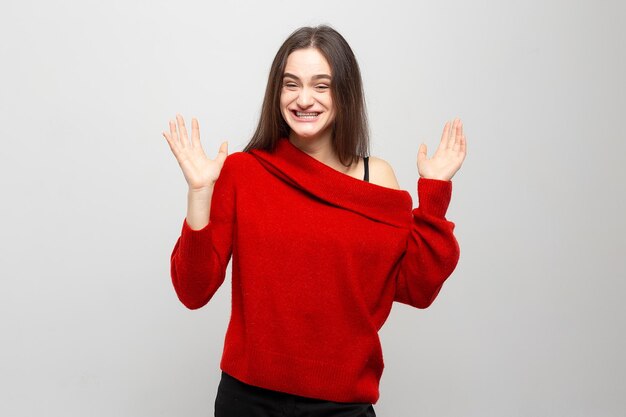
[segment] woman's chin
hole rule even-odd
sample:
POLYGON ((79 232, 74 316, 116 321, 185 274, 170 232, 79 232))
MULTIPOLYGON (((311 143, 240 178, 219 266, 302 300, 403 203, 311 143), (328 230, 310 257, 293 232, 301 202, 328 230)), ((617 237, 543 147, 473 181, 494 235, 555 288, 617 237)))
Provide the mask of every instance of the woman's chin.
POLYGON ((291 135, 303 140, 312 140, 320 138, 329 133, 329 129, 324 130, 314 129, 291 129, 291 135))

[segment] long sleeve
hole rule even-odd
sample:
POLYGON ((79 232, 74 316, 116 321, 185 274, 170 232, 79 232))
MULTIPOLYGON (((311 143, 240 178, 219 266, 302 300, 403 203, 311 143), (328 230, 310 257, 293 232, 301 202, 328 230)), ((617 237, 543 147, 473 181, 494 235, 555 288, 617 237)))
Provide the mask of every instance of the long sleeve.
POLYGON ((235 192, 233 168, 233 160, 232 155, 226 159, 214 188, 211 204, 209 223, 201 230, 192 230, 184 218, 181 234, 176 243, 171 255, 171 279, 178 298, 188 309, 198 309, 207 304, 224 281, 227 266, 232 253, 233 229, 235 218, 235 192))
POLYGON ((460 252, 458 243, 453 233, 455 224, 445 219, 445 215, 451 198, 452 182, 446 181, 420 178, 417 185, 418 191, 419 207, 412 210, 413 220, 406 250, 400 262, 397 278, 396 292, 393 300, 419 308, 426 308, 431 305, 438 294, 444 282, 454 270, 458 262, 460 252))

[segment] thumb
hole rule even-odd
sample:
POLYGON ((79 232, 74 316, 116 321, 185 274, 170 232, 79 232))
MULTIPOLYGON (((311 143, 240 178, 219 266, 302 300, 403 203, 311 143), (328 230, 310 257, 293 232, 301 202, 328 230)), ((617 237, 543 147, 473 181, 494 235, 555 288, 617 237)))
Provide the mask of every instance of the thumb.
POLYGON ((427 159, 427 148, 426 144, 422 143, 423 144, 420 144, 418 151, 417 159, 418 165, 427 159))
POLYGON ((220 165, 224 165, 223 164, 226 159, 228 155, 228 141, 223 141, 219 149, 218 154, 216 159, 220 162, 220 165))

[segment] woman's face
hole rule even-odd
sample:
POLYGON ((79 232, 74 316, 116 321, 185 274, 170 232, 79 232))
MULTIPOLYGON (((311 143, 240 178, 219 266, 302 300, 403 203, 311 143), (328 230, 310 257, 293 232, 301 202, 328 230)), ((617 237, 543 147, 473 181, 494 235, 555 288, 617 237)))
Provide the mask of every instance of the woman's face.
POLYGON ((281 114, 291 130, 290 134, 306 140, 325 138, 330 138, 335 117, 335 111, 331 91, 331 70, 327 61, 321 53, 315 48, 297 49, 288 56, 283 76, 280 99, 281 114))

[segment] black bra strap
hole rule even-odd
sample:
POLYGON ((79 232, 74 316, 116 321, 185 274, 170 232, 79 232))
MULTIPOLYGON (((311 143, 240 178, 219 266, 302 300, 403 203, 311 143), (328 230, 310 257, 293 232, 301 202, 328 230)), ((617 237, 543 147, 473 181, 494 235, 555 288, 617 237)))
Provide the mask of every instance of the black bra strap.
POLYGON ((365 181, 369 182, 369 172, 368 161, 369 157, 364 157, 364 167, 365 171, 364 180, 365 181))

